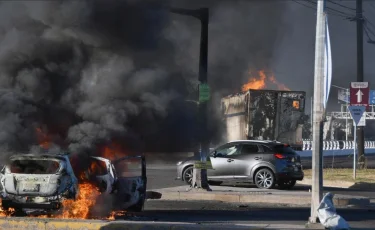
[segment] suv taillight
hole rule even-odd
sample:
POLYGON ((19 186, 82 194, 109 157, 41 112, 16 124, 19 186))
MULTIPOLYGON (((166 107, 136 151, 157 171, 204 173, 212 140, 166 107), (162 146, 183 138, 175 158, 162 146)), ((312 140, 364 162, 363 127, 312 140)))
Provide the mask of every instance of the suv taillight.
POLYGON ((287 157, 280 153, 276 153, 274 154, 275 158, 280 159, 284 159, 287 157))

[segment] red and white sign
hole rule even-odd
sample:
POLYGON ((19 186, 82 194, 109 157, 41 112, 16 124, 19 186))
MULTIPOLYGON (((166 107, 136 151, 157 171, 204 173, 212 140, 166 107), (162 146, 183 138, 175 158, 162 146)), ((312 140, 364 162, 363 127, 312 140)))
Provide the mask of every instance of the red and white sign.
POLYGON ((350 93, 350 105, 357 106, 368 106, 369 102, 369 86, 368 82, 351 82, 350 93))

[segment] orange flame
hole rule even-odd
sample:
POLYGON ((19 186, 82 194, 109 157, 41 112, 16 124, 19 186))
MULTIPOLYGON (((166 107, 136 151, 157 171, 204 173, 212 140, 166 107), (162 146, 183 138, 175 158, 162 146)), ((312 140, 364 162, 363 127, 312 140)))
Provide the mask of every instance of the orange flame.
POLYGON ((258 71, 258 77, 250 77, 249 81, 242 86, 242 90, 243 92, 247 91, 251 89, 265 89, 267 86, 267 81, 275 85, 279 90, 283 90, 290 91, 290 89, 283 84, 279 83, 274 76, 275 75, 268 76, 266 75, 264 70, 262 70, 258 71))
POLYGON ((100 152, 100 156, 106 158, 110 160, 112 160, 127 156, 128 155, 125 151, 123 147, 119 144, 115 142, 111 142, 110 144, 103 147, 100 152))
POLYGON ((52 142, 50 137, 45 133, 43 131, 41 128, 36 128, 37 139, 38 141, 39 146, 45 149, 47 149, 51 146, 51 142, 52 142))
POLYGON ((62 214, 58 216, 55 217, 65 219, 71 218, 80 219, 85 219, 89 218, 90 210, 94 205, 95 205, 97 197, 101 194, 100 193, 94 185, 84 182, 86 183, 83 183, 79 184, 79 191, 78 198, 75 200, 67 200, 63 201, 62 214))
POLYGON ((4 210, 2 207, 2 201, 0 198, 0 217, 6 217, 10 216, 15 213, 15 210, 12 208, 7 209, 9 210, 4 210))

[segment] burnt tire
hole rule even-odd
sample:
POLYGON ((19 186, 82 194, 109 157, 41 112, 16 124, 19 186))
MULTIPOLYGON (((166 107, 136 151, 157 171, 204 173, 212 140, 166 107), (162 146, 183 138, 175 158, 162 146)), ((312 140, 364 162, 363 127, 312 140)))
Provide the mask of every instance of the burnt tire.
POLYGON ((279 182, 278 183, 278 187, 283 190, 286 190, 291 189, 295 186, 296 182, 296 180, 284 180, 279 182))
POLYGON ((183 173, 182 177, 183 181, 189 185, 193 184, 192 183, 193 177, 193 166, 188 166, 183 172, 183 173))
POLYGON ((273 173, 270 169, 266 168, 263 168, 257 171, 256 172, 254 176, 254 182, 257 187, 263 189, 271 189, 274 187, 275 183, 275 177, 273 173))

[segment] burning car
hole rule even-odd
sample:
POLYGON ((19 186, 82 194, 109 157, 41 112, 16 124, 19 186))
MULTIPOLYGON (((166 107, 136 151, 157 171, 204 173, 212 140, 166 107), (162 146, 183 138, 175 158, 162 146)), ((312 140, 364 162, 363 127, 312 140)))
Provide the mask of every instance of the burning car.
MULTIPOLYGON (((66 200, 75 200, 79 197, 79 181, 75 175, 68 155, 34 154, 20 154, 10 157, 9 161, 0 173, 0 188, 2 203, 2 208, 6 210, 13 208, 17 211, 29 213, 39 212, 48 213, 55 213, 60 210, 66 200)), ((100 157, 90 157, 90 164, 88 169, 84 171, 85 179, 96 186, 101 194, 109 194, 114 197, 112 206, 114 210, 121 210, 142 211, 146 195, 146 184, 147 180, 146 175, 145 158, 136 156, 134 157, 124 157, 113 161, 100 157), (131 165, 136 165, 136 169, 142 173, 136 174, 132 173, 131 165), (134 164, 134 160, 138 160, 142 163, 134 164), (116 169, 116 165, 120 173, 117 176, 116 169)))
POLYGON ((48 155, 20 154, 10 157, 9 162, 0 172, 2 208, 6 209, 13 208, 17 210, 29 209, 56 210, 60 208, 61 204, 64 199, 75 199, 79 191, 78 186, 78 181, 74 173, 67 155, 48 155))

